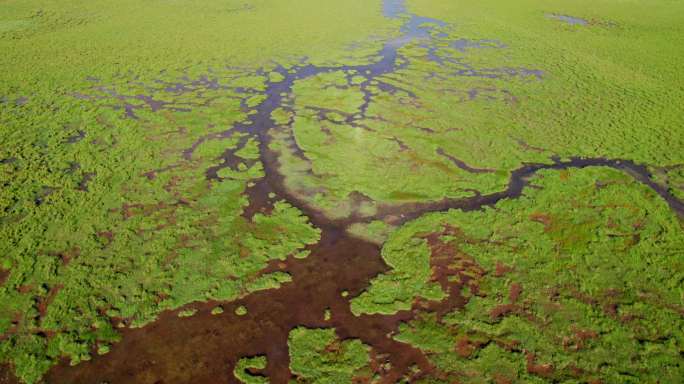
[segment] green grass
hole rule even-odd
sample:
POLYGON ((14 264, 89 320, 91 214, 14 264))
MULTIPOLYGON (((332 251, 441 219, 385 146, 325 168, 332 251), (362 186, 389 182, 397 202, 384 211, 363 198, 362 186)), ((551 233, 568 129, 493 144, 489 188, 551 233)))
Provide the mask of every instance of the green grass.
POLYGON ((426 240, 414 237, 416 230, 416 225, 402 227, 391 234, 389 239, 383 244, 382 253, 383 258, 391 269, 390 273, 383 274, 373 279, 368 290, 351 301, 351 309, 354 314, 358 315, 362 313, 373 314, 393 314, 400 310, 410 309, 414 300, 419 297, 431 300, 438 300, 444 297, 442 289, 437 283, 430 281, 431 272, 430 265, 430 252, 426 240))
POLYGON ((249 358, 243 358, 238 361, 234 370, 234 376, 241 382, 245 384, 268 384, 269 382, 268 378, 251 374, 246 369, 253 369, 262 370, 266 368, 267 362, 267 358, 264 356, 256 356, 249 358))
MULTIPOLYGON (((361 85, 353 80, 353 73, 326 74, 296 82, 289 108, 297 114, 287 128, 277 135, 273 147, 281 152, 281 164, 288 188, 299 197, 310 201, 331 217, 372 216, 378 205, 471 196, 474 190, 484 194, 504 188, 509 172, 527 162, 548 162, 551 156, 624 158, 661 168, 684 163, 683 114, 672 106, 684 104, 684 90, 676 85, 683 74, 678 62, 684 59, 682 3, 668 1, 638 2, 623 8, 610 1, 545 1, 527 0, 522 3, 506 3, 499 0, 475 1, 409 0, 409 9, 418 15, 436 18, 450 23, 433 31, 432 47, 443 62, 427 60, 428 50, 421 40, 408 45, 399 51, 408 61, 406 68, 378 77, 367 88, 375 94, 364 117, 359 114, 361 85), (568 14, 590 20, 587 26, 566 24, 547 15, 568 14), (492 171, 475 174, 459 168, 438 151, 462 161, 470 167, 492 171), (372 200, 359 207, 353 195, 357 191, 372 200), (294 142, 305 153, 306 159, 290 154, 294 142), (354 126, 340 120, 347 114, 357 116, 354 126), (465 38, 472 46, 460 49, 452 44, 465 38), (399 87, 393 95, 381 91, 381 85, 399 87), (491 48, 472 48, 473 42, 483 42, 491 48), (320 119, 317 110, 333 110, 320 119)), ((682 182, 672 182, 673 193, 682 196, 682 182)))
POLYGON ((362 371, 370 362, 369 352, 370 348, 358 340, 350 340, 340 341, 335 334, 335 329, 311 329, 299 327, 292 330, 289 335, 288 342, 290 354, 290 369, 297 378, 297 382, 316 384, 339 384, 352 382, 354 378, 358 379, 364 375, 368 375, 368 370, 362 371))
MULTIPOLYGON (((478 106, 450 105, 452 114, 459 115, 467 109, 478 121, 463 125, 462 136, 483 141, 491 140, 512 147, 517 146, 512 137, 561 156, 603 156, 611 158, 625 158, 656 165, 670 165, 682 162, 682 151, 666 149, 684 147, 681 129, 684 117, 674 106, 684 102, 684 89, 674 85, 681 76, 681 68, 676 65, 684 56, 684 37, 681 19, 684 3, 668 1, 637 1, 621 7, 614 1, 547 1, 529 0, 513 3, 495 0, 475 1, 409 0, 410 9, 421 15, 440 18, 455 25, 449 32, 449 38, 496 39, 508 45, 506 49, 467 49, 465 53, 446 52, 481 66, 493 67, 532 68, 544 71, 543 81, 519 81, 455 78, 447 79, 444 88, 494 87, 509 90, 518 101, 511 107, 505 107, 500 103, 482 103, 478 106), (571 15, 589 20, 589 26, 569 25, 548 17, 548 14, 571 15), (481 120, 477 111, 487 112, 485 121, 481 120)), ((479 163, 496 166, 521 153, 509 149, 498 153, 506 157, 489 163, 483 160, 479 163)), ((436 111, 440 119, 447 120, 443 105, 436 111)), ((472 157, 463 156, 466 163, 472 157)), ((474 153, 464 148, 465 153, 474 153)))
MULTIPOLYGON (((425 244, 425 237, 437 232, 441 245, 429 250, 422 246, 428 257, 450 257, 454 285, 469 274, 463 261, 474 262, 485 274, 470 274, 462 294, 469 299, 464 309, 458 309, 439 319, 428 312, 401 326, 395 339, 412 344, 423 350, 444 374, 468 382, 478 383, 502 377, 513 382, 534 382, 548 380, 579 382, 601 379, 606 382, 680 382, 684 377, 680 356, 684 348, 683 318, 684 298, 681 282, 684 277, 682 224, 657 195, 621 172, 600 168, 567 171, 544 171, 530 181, 541 188, 527 191, 521 199, 500 201, 495 207, 473 212, 454 211, 427 215, 393 232, 385 246, 405 250, 403 258, 396 257, 391 271, 375 279, 367 292, 352 301, 358 312, 374 313, 396 290, 385 285, 385 279, 401 284, 408 279, 428 282, 431 276, 427 259, 413 257, 412 244, 425 244), (398 271, 413 270, 411 277, 399 277, 398 271), (420 259, 423 267, 409 267, 420 259)), ((415 291, 414 297, 426 297, 415 291)))

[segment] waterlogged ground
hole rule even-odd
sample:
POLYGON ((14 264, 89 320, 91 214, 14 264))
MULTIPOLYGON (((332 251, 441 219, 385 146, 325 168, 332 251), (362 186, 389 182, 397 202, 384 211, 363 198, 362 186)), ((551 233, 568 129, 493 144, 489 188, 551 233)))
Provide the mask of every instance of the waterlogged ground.
POLYGON ((684 73, 684 4, 665 0, 612 1, 393 0, 87 1, 0 0, 0 359, 0 383, 683 383, 684 377, 684 73))

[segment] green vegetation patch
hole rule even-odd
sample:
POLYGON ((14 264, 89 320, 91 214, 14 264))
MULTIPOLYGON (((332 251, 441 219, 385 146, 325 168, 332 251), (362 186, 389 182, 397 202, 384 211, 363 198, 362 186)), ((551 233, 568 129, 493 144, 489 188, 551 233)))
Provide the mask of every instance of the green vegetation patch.
MULTIPOLYGON (((356 316, 362 313, 371 314, 377 313, 386 314, 393 314, 400 310, 409 310, 416 299, 439 300, 446 296, 439 284, 431 281, 430 251, 426 240, 414 237, 419 223, 411 223, 411 225, 402 227, 392 233, 384 244, 382 250, 382 257, 391 268, 390 272, 378 276, 372 280, 369 288, 359 296, 351 299, 351 310, 356 316)), ((426 230, 432 228, 432 222, 422 227, 426 230)))
MULTIPOLYGON (((427 236, 434 244, 430 256, 434 261, 451 257, 448 269, 461 278, 464 259, 473 260, 485 273, 469 275, 466 307, 442 316, 420 311, 416 319, 400 326, 396 339, 413 345, 423 350, 444 375, 466 383, 477 383, 485 381, 528 382, 566 381, 571 382, 653 382, 657 381, 680 382, 684 377, 681 355, 684 350, 684 298, 681 287, 684 276, 684 233, 681 222, 657 194, 619 171, 603 168, 587 168, 562 171, 542 171, 530 180, 536 189, 527 189, 520 199, 501 201, 494 207, 472 212, 453 211, 427 215, 399 229, 407 257, 413 253, 409 247, 427 236)), ((372 284, 366 296, 380 298, 393 294, 392 289, 376 293, 372 284)), ((415 278, 425 279, 424 266, 413 269, 415 278)), ((450 284, 463 285, 466 281, 455 277, 450 284)), ((393 233, 387 243, 395 247, 391 240, 400 238, 393 233)), ((390 277, 396 272, 391 271, 377 280, 390 277)), ((445 271, 433 268, 434 273, 445 271)))
POLYGON ((370 370, 366 369, 370 361, 369 353, 370 348, 357 339, 340 341, 337 337, 334 329, 311 329, 299 327, 292 330, 289 335, 288 344, 290 352, 290 369, 297 378, 298 382, 317 384, 350 383, 357 379, 368 376, 370 370))
POLYGON ((352 235, 377 244, 383 244, 387 239, 389 235, 395 228, 380 220, 374 220, 373 222, 367 223, 358 222, 351 225, 347 228, 347 232, 352 235))
POLYGON ((194 316, 197 312, 199 310, 195 309, 185 309, 178 312, 178 317, 190 317, 194 316))
MULTIPOLYGON (((683 163, 684 115, 671 106, 684 102, 684 89, 672 86, 682 75, 682 68, 674 64, 684 58, 682 46, 684 3, 664 0, 631 2, 627 8, 611 0, 588 1, 526 0, 514 3, 497 0, 469 0, 456 2, 448 0, 407 0, 409 10, 422 16, 439 18, 451 25, 440 30, 446 37, 434 37, 444 65, 426 60, 417 61, 416 77, 433 70, 444 94, 452 96, 439 101, 435 92, 424 108, 433 108, 434 119, 448 122, 462 129, 453 144, 463 161, 478 164, 476 157, 485 155, 481 163, 498 166, 545 151, 562 156, 626 158, 637 162, 663 166, 683 163), (572 25, 548 16, 565 15, 585 19, 588 25, 572 25), (540 70, 540 79, 525 70, 540 70), (454 102, 460 95, 464 98, 462 102, 454 102), (491 48, 493 42, 504 47, 491 48), (489 98, 502 102, 487 102, 489 98), (463 145, 475 145, 472 150, 463 145)), ((410 57, 425 56, 425 48, 406 47, 410 57)), ((415 85, 414 74, 403 80, 415 85)))
POLYGON ((247 314, 248 312, 248 311, 246 307, 241 305, 242 306, 238 306, 235 310, 235 314, 239 316, 243 316, 247 314))
POLYGON ((241 358, 237 363, 234 369, 234 376, 241 382, 245 384, 267 384, 270 382, 268 378, 264 376, 256 375, 247 370, 262 370, 266 368, 267 364, 267 360, 266 356, 255 356, 253 357, 249 357, 241 358))

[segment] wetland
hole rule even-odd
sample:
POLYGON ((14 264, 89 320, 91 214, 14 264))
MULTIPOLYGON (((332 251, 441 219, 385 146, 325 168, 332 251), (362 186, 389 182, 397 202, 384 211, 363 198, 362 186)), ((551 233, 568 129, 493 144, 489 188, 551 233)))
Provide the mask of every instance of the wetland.
POLYGON ((139 2, 9 0, 0 4, 0 66, 0 133, 0 383, 604 383, 679 382, 684 380, 684 114, 684 90, 681 86, 684 26, 681 5, 666 1, 636 1, 627 8, 614 1, 448 1, 444 0, 302 1, 295 4, 279 0, 139 2))

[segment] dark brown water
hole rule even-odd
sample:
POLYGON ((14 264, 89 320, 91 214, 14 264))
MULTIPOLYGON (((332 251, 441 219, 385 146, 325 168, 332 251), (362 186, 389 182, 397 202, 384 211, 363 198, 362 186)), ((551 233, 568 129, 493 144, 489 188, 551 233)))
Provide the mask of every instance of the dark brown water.
POLYGON ((312 250, 312 254, 305 260, 291 259, 273 264, 269 269, 286 271, 292 275, 293 281, 278 289, 254 293, 241 300, 223 305, 225 313, 211 316, 210 310, 218 304, 214 302, 192 305, 200 311, 193 317, 179 318, 176 311, 163 313, 157 321, 141 329, 124 329, 122 342, 115 344, 110 353, 73 367, 62 364, 51 371, 46 380, 50 383, 215 383, 237 383, 232 374, 234 364, 240 357, 263 354, 268 356, 268 366, 264 373, 268 375, 273 383, 286 383, 290 377, 287 338, 290 330, 301 325, 309 327, 335 327, 341 338, 358 338, 374 347, 376 353, 385 354, 393 369, 385 374, 386 382, 393 382, 415 363, 426 371, 431 369, 425 358, 418 350, 387 337, 400 321, 410 318, 411 312, 402 312, 394 316, 354 316, 350 311, 347 299, 342 296, 343 291, 349 292, 349 297, 359 294, 367 287, 372 277, 386 270, 376 245, 349 237, 343 231, 325 227, 321 241, 312 250), (234 315, 234 309, 243 304, 249 311, 245 316, 234 315), (329 321, 324 321, 324 311, 330 309, 332 315, 329 321))

